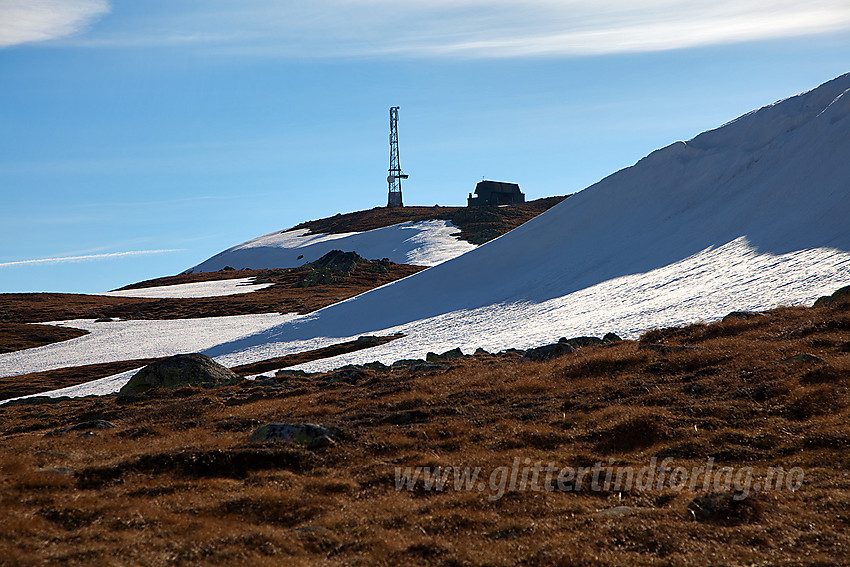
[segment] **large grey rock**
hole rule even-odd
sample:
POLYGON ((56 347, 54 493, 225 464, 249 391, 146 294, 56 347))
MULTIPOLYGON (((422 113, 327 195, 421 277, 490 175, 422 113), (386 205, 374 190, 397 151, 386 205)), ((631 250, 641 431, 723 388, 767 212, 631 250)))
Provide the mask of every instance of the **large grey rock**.
POLYGON ((176 355, 153 363, 145 367, 132 377, 128 383, 120 390, 119 394, 125 396, 132 396, 140 394, 154 387, 175 388, 182 386, 217 387, 241 382, 243 378, 204 355, 197 353, 176 355))

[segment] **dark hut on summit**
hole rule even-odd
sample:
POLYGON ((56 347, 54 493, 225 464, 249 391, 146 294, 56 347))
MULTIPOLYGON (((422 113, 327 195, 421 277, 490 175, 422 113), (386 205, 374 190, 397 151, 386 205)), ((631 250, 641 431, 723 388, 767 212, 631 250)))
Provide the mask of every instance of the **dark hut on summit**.
POLYGON ((514 204, 525 202, 525 195, 520 191, 519 184, 484 180, 478 183, 475 190, 476 198, 470 194, 468 200, 468 206, 493 206, 514 204))

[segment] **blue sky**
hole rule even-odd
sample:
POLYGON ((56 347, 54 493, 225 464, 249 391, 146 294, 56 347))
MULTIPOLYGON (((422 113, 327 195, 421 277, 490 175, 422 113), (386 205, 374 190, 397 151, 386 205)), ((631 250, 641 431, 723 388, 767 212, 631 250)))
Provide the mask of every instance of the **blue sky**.
POLYGON ((400 106, 401 166, 411 177, 403 187, 406 205, 460 205, 481 178, 518 182, 529 199, 576 192, 658 148, 718 126, 750 110, 814 87, 850 70, 850 4, 845 0, 716 0, 703 7, 687 0, 655 0, 636 3, 619 0, 428 0, 329 0, 309 2, 282 0, 0 0, 0 292, 33 291, 98 292, 148 278, 177 273, 236 243, 308 220, 386 204, 388 107, 400 106))

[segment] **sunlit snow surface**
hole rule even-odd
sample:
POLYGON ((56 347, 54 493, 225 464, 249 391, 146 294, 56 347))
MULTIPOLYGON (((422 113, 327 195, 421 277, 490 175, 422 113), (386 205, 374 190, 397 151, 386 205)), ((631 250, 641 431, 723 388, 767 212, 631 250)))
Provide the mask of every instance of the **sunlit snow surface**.
MULTIPOLYGON (((310 371, 328 370, 346 364, 356 364, 377 360, 388 364, 402 358, 423 358, 428 351, 441 352, 457 347, 469 355, 478 347, 494 352, 513 347, 524 349, 555 341, 562 336, 601 335, 612 331, 624 338, 636 339, 641 332, 649 328, 715 320, 735 310, 764 310, 783 305, 798 304, 810 305, 814 300, 850 282, 850 254, 828 249, 801 251, 777 256, 755 253, 742 238, 724 246, 704 251, 680 262, 650 272, 616 278, 548 301, 503 303, 465 310, 459 310, 427 319, 384 329, 374 329, 381 334, 402 333, 408 335, 384 345, 294 367, 310 371)), ((315 341, 273 343, 276 328, 253 338, 260 344, 216 358, 227 366, 264 359, 319 346, 315 341)), ((297 327, 301 320, 295 319, 288 326, 297 327)))
POLYGON ((274 285, 273 283, 253 284, 254 277, 190 283, 106 292, 98 295, 117 297, 148 298, 198 298, 228 296, 253 292, 274 285))
POLYGON ((192 272, 202 272, 217 271, 225 267, 259 269, 296 267, 317 260, 331 250, 354 251, 366 259, 380 259, 387 258, 395 263, 433 266, 474 249, 475 245, 452 236, 459 233, 459 228, 444 219, 415 222, 408 222, 363 232, 336 234, 310 234, 306 228, 268 234, 233 247, 216 255, 191 269, 192 272))
MULTIPOLYGON (((201 320, 173 330, 184 341, 230 367, 343 341, 364 334, 403 333, 407 336, 384 345, 300 366, 311 371, 376 360, 387 363, 459 347, 468 354, 479 346, 489 351, 537 346, 565 336, 615 334, 635 339, 644 329, 717 319, 734 310, 763 310, 782 305, 805 305, 850 283, 850 84, 850 73, 805 94, 765 107, 690 140, 669 145, 577 194, 500 238, 418 273, 305 316, 250 322, 208 341, 192 342, 192 336, 217 323, 201 320)), ((80 351, 81 338, 40 349, 0 355, 0 375, 28 372, 53 364, 96 362, 98 350, 80 351)), ((72 394, 112 392, 130 375, 65 390, 72 394)), ((90 339, 110 353, 119 348, 105 335, 90 339)), ((165 339, 170 331, 148 322, 165 339)), ((346 236, 335 235, 328 244, 331 249, 346 236)))
POLYGON ((91 319, 56 322, 51 323, 90 331, 90 334, 65 341, 22 351, 0 354, 0 377, 51 370, 64 367, 166 356, 177 354, 203 351, 224 341, 231 340, 272 327, 292 319, 296 315, 260 314, 209 318, 169 320, 135 320, 100 322, 91 319))

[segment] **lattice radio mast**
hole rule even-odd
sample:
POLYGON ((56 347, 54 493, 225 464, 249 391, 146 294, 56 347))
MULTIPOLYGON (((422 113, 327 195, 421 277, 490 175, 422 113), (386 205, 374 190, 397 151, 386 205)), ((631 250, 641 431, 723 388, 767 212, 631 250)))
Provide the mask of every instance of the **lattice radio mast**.
POLYGON ((401 180, 409 177, 401 171, 399 163, 398 128, 398 113, 399 107, 391 107, 389 111, 390 119, 390 133, 389 137, 390 147, 390 155, 389 174, 387 178, 389 189, 387 207, 403 207, 401 180))

